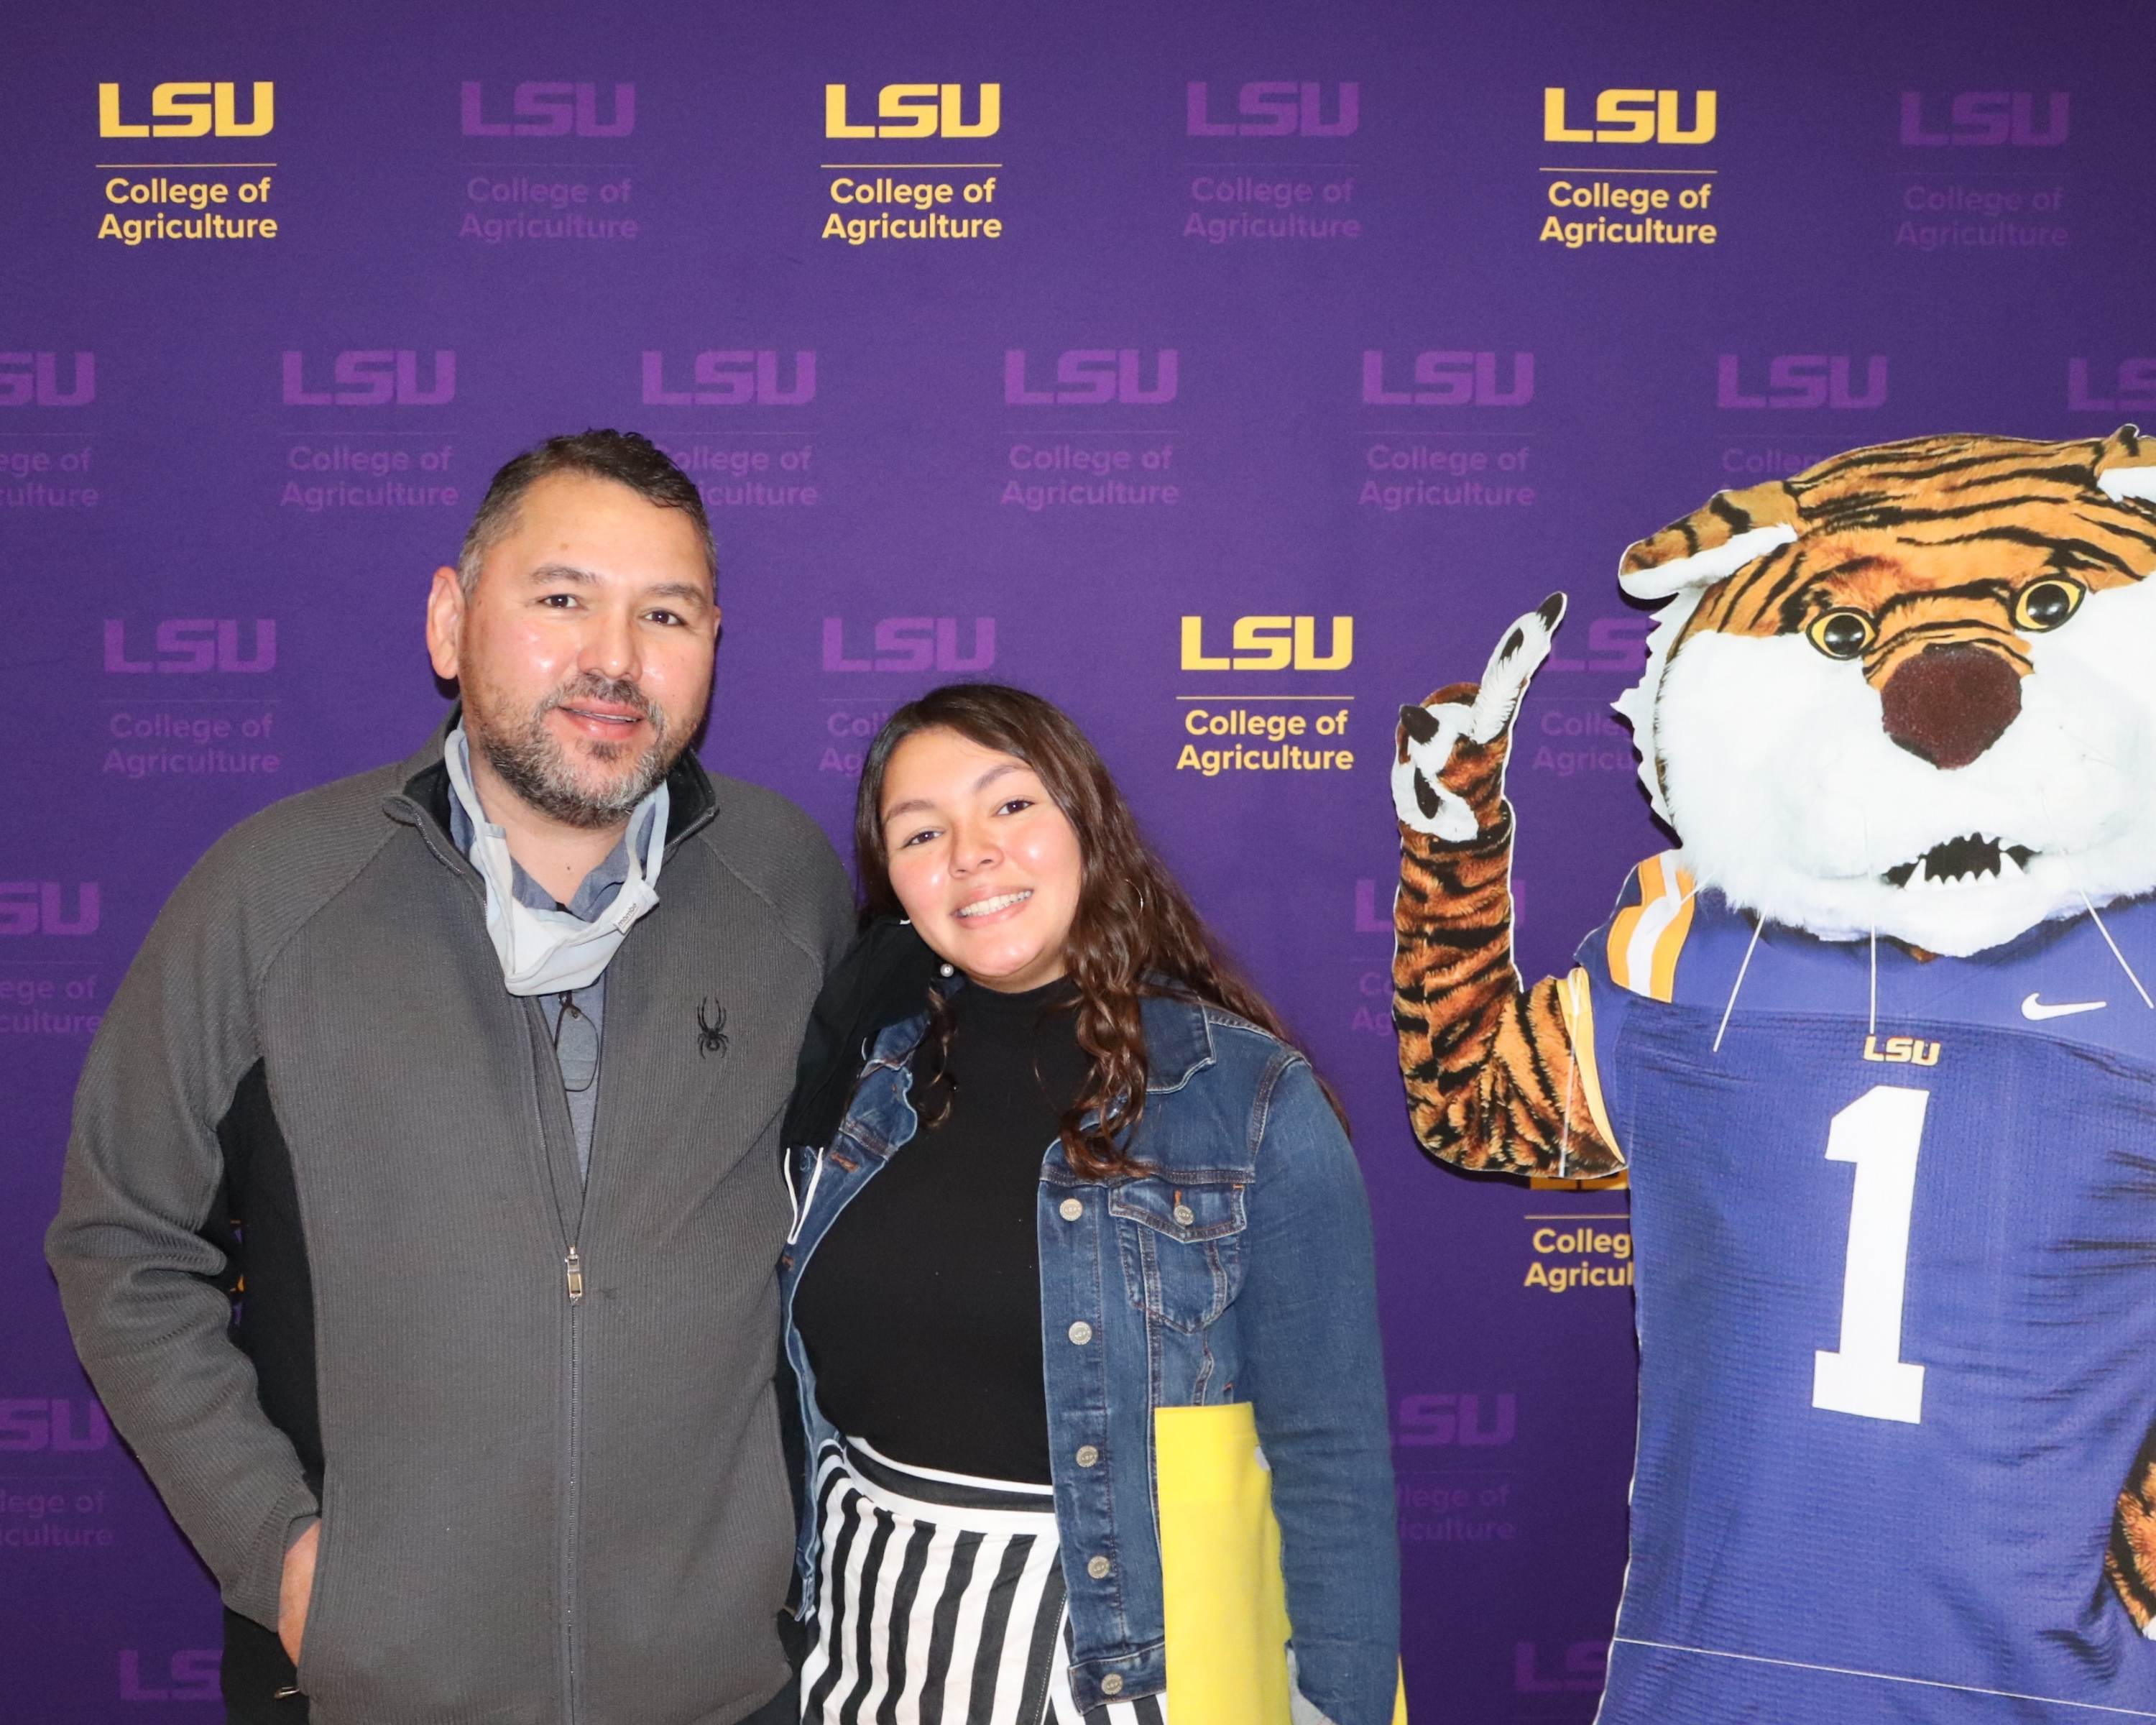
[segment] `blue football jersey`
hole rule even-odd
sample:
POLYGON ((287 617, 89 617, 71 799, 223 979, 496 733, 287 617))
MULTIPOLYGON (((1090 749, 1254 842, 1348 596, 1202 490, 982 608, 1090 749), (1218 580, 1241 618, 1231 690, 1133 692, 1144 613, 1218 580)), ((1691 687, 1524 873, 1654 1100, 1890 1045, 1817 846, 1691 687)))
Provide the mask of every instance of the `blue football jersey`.
POLYGON ((1590 1097, 1630 1162, 1641 1380, 1630 1553, 1600 1719, 1607 1725, 1826 1725, 2156 1719, 2156 1643, 2142 1639, 2103 1574, 2116 1502, 2156 1423, 2156 1015, 2136 985, 2156 978, 2156 901, 2047 926, 1974 958, 1918 957, 1889 941, 1830 943, 1750 920, 1682 878, 1676 853, 1638 870, 1614 916, 1580 949, 1591 1013, 1590 1097))

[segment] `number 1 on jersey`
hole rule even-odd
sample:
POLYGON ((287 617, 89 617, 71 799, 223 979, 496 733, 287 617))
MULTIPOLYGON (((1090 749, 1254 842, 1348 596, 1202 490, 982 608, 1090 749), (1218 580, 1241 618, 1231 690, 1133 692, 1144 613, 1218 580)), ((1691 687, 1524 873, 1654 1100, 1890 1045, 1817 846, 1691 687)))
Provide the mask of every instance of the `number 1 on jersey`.
POLYGON ((1909 1239, 1919 1145, 1928 1100, 1926 1091, 1882 1084, 1837 1112, 1831 1122, 1826 1158, 1855 1164, 1838 1349, 1816 1351, 1812 1404, 1815 1408, 1880 1420, 1921 1424, 1924 1367, 1900 1358, 1909 1239))

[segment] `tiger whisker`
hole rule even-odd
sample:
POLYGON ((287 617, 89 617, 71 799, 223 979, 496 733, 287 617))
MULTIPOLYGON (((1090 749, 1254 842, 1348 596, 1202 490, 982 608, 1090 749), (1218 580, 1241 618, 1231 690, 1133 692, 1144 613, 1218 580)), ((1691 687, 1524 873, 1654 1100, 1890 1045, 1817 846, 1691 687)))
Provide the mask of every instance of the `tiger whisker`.
POLYGON ((1712 1045, 1712 1051, 1718 1054, 1737 999, 1746 977, 1753 952, 1758 942, 1763 924, 1755 915, 1753 921, 1753 930, 1732 987, 1712 1045))

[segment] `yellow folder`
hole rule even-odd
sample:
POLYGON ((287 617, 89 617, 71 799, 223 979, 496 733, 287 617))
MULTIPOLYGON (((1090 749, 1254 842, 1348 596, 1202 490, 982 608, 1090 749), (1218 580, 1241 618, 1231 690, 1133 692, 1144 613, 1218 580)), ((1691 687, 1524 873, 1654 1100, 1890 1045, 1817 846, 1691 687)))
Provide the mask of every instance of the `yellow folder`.
MULTIPOLYGON (((1168 1713, 1173 1725, 1291 1725, 1287 1649, 1290 1631, 1281 1565, 1281 1535, 1271 1503, 1270 1482, 1248 1403, 1196 1407, 1163 1407, 1155 1409, 1156 1473, 1165 1619, 1168 1713)), ((1397 1686, 1393 1725, 1407 1725, 1404 1684, 1397 1686)))

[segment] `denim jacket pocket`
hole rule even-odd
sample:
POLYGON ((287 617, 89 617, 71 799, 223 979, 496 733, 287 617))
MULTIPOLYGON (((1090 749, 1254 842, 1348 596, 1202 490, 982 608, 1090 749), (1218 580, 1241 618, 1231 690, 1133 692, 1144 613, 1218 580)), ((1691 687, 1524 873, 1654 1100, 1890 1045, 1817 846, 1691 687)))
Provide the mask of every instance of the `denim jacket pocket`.
POLYGON ((1173 1328, 1190 1332, 1212 1324, 1224 1313, 1241 1284, 1240 1237, 1247 1224, 1242 1183, 1176 1183, 1176 1176, 1142 1178, 1111 1189, 1108 1208, 1115 1219, 1127 1293, 1133 1305, 1173 1328))

